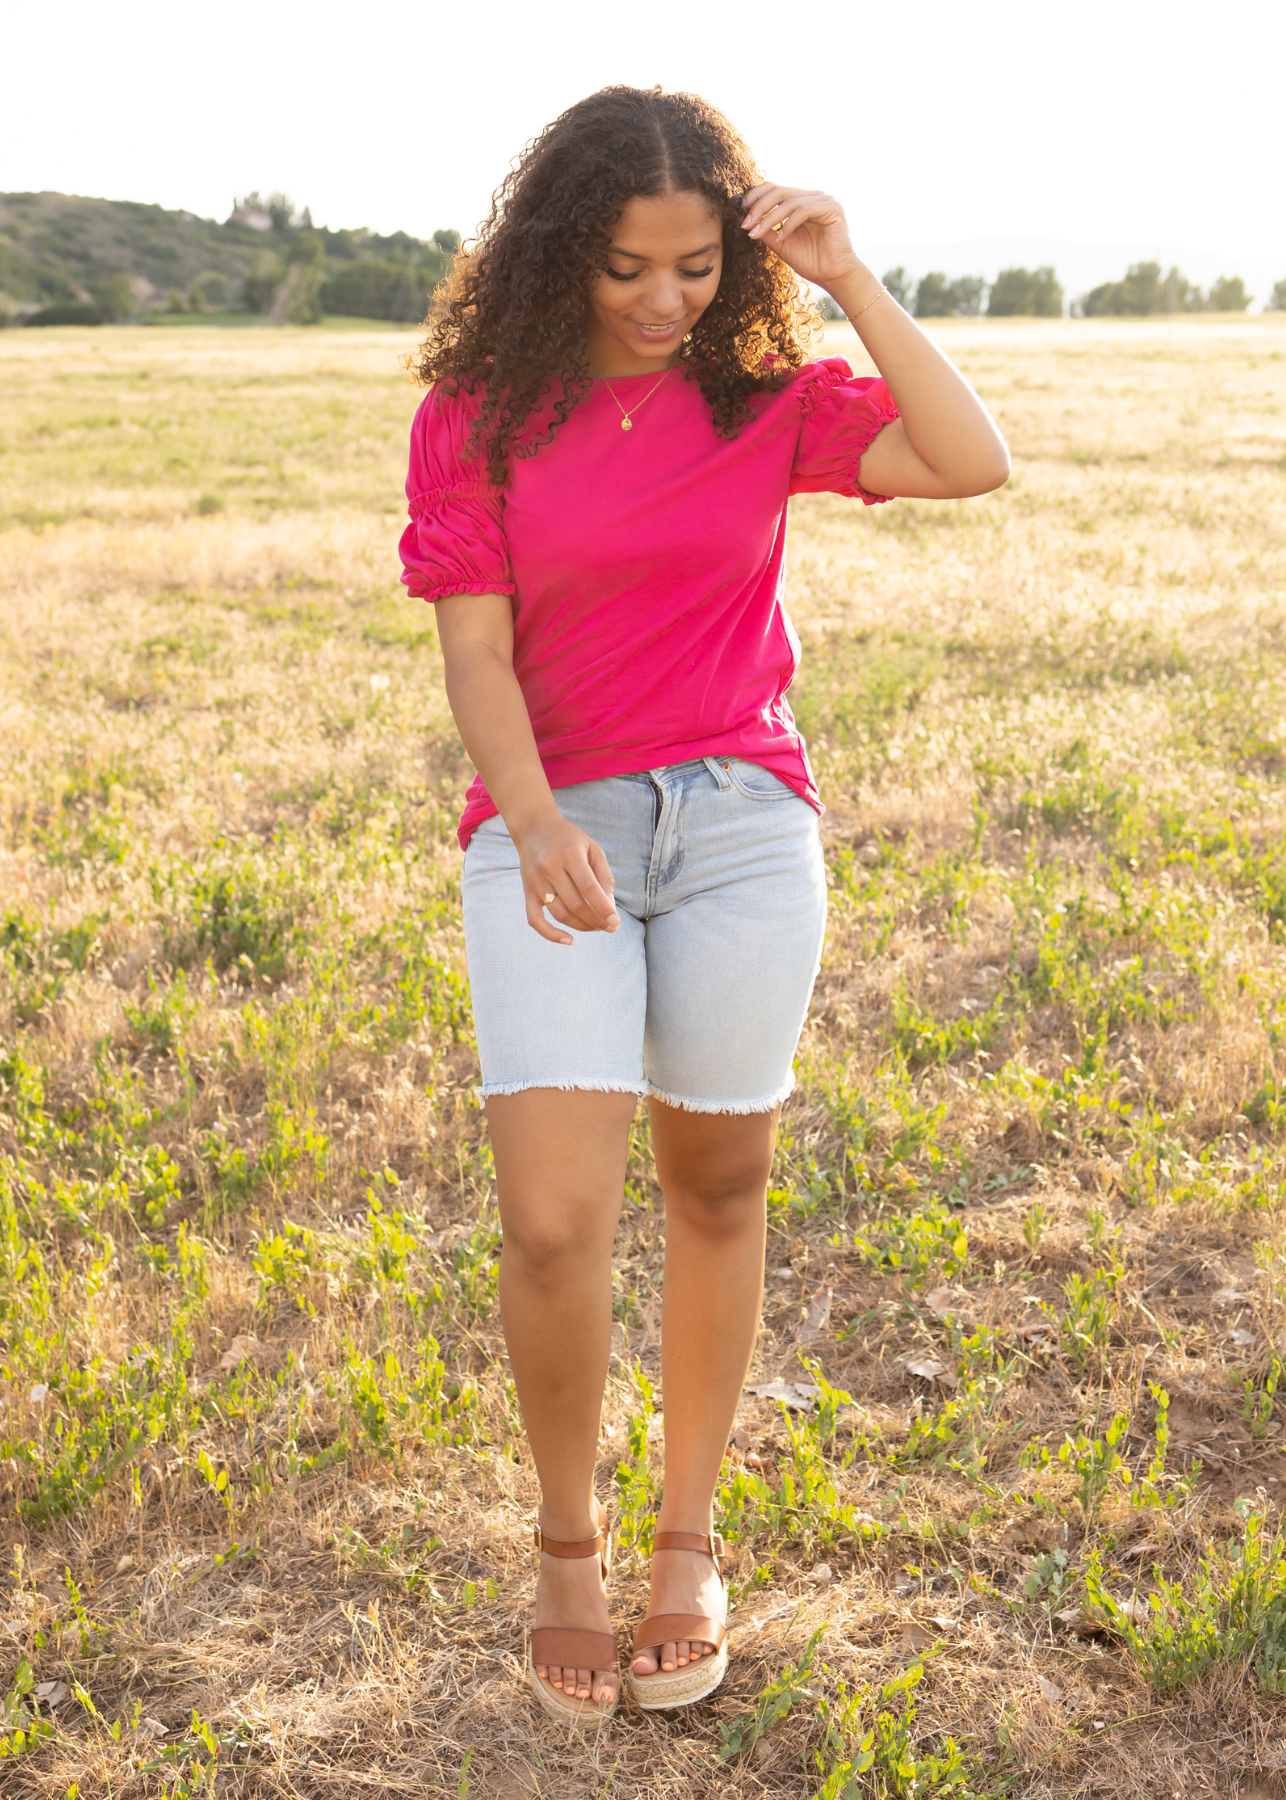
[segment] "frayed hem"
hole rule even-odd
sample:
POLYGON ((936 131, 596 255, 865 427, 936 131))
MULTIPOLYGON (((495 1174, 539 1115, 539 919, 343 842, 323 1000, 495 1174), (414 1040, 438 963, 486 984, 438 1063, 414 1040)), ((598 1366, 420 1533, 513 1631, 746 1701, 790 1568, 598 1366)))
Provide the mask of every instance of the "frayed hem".
POLYGON ((534 1079, 516 1082, 483 1084, 476 1090, 482 1099, 507 1096, 523 1092, 541 1089, 563 1092, 582 1091, 605 1093, 628 1093, 642 1099, 649 1092, 644 1084, 588 1079, 560 1081, 534 1079))
POLYGON ((714 1101, 686 1096, 673 1095, 649 1083, 646 1096, 685 1112, 700 1114, 750 1115, 770 1112, 784 1103, 794 1089, 793 1079, 775 1094, 765 1098, 748 1101, 714 1101))

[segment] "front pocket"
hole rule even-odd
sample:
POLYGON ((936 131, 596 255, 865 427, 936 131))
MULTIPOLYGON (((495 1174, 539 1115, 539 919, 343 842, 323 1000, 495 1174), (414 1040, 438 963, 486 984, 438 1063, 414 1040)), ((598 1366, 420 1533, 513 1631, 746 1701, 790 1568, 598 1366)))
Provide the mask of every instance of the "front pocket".
POLYGON ((773 802, 798 797, 790 786, 761 766, 744 760, 719 759, 719 765, 728 776, 735 790, 745 797, 759 801, 773 802))

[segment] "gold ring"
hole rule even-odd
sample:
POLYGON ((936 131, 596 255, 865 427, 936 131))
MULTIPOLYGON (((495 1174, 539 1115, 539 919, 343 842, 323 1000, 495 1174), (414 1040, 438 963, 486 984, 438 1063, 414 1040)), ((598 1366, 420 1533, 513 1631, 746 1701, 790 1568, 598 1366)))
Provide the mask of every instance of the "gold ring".
POLYGON ((783 222, 779 221, 774 224, 773 229, 779 233, 783 228, 783 222))
POLYGON ((550 905, 556 902, 558 896, 553 892, 549 892, 543 896, 543 904, 550 905))

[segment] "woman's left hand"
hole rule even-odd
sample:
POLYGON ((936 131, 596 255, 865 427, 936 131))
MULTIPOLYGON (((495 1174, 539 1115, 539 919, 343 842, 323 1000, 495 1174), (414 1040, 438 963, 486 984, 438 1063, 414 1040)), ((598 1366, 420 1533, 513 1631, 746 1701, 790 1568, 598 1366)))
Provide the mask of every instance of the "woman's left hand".
POLYGON ((745 213, 741 224, 751 237, 764 241, 801 277, 826 288, 862 267, 853 248, 843 207, 832 196, 816 191, 798 190, 766 182, 743 195, 745 213))

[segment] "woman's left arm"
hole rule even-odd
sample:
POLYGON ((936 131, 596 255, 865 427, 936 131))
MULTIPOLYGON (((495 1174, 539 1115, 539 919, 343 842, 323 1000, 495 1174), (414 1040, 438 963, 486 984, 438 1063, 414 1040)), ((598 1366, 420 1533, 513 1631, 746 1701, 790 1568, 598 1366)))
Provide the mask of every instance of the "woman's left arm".
POLYGON ((860 462, 859 480, 867 492, 888 496, 951 498, 979 495, 1003 485, 1011 473, 1007 446, 991 415, 961 372, 932 342, 855 254, 842 206, 827 194, 766 184, 745 194, 743 228, 775 251, 798 275, 825 288, 844 310, 892 394, 901 416, 879 432, 860 462))

